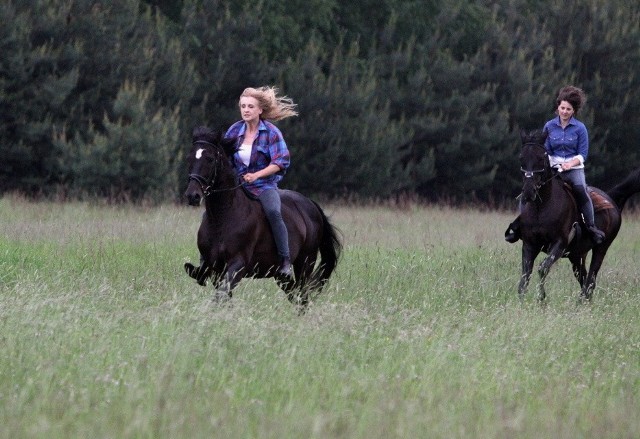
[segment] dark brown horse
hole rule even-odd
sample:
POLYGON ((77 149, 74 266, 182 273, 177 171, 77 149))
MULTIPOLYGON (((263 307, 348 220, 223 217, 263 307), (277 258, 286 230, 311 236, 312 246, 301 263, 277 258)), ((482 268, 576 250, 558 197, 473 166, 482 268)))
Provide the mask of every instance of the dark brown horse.
POLYGON ((579 211, 570 189, 551 167, 544 145, 548 133, 538 131, 530 133, 521 132, 521 138, 523 145, 520 157, 523 180, 520 222, 520 232, 523 243, 522 250, 522 276, 519 283, 518 292, 521 298, 525 293, 530 280, 535 259, 541 251, 547 253, 538 270, 540 281, 538 288, 538 300, 543 301, 546 296, 544 283, 551 267, 560 257, 567 257, 572 264, 573 271, 581 287, 580 298, 590 300, 596 284, 596 278, 609 247, 617 235, 621 225, 621 212, 627 200, 634 194, 640 191, 640 169, 633 172, 622 182, 606 193, 598 189, 590 187, 588 189, 594 205, 596 226, 605 233, 605 240, 596 246, 592 241, 589 233, 582 231, 582 222, 579 211), (590 250, 592 253, 588 273, 586 269, 586 259, 590 250))
MULTIPOLYGON (((193 132, 193 145, 188 156, 189 172, 189 182, 185 195, 190 205, 197 206, 204 200, 205 210, 198 233, 197 244, 204 261, 199 271, 198 282, 203 286, 210 277, 216 289, 215 301, 226 300, 232 296, 232 290, 243 277, 263 278, 274 277, 279 261, 271 229, 259 201, 249 198, 239 183, 231 161, 235 146, 235 140, 223 139, 222 134, 205 127, 196 127, 193 132)), ((308 304, 310 291, 315 289, 318 293, 336 268, 342 247, 337 231, 318 204, 294 191, 280 190, 282 205, 282 215, 288 229, 291 258, 294 271, 294 282, 279 283, 291 301, 304 307, 308 304), (316 264, 318 253, 321 260, 316 264)), ((185 268, 188 272, 194 267, 185 263, 185 268)))

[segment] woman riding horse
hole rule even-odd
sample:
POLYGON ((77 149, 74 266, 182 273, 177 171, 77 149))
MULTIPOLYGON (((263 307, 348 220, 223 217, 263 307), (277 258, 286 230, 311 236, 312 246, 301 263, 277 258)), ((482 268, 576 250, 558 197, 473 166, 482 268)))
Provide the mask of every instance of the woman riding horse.
POLYGON ((237 152, 235 139, 224 139, 222 133, 205 127, 197 127, 193 129, 192 146, 187 156, 189 181, 184 195, 191 206, 205 205, 205 209, 197 236, 197 243, 201 256, 201 266, 196 268, 190 263, 183 264, 186 272, 193 277, 197 270, 197 282, 203 286, 210 279, 215 289, 214 301, 219 302, 231 299, 234 287, 244 278, 275 278, 291 302, 304 308, 309 303, 311 291, 319 293, 336 268, 342 247, 337 229, 332 225, 318 204, 297 192, 289 190, 278 190, 281 201, 282 216, 287 225, 289 247, 294 276, 293 281, 285 281, 275 272, 280 262, 272 232, 264 211, 259 201, 248 197, 232 163, 237 152))
MULTIPOLYGON (((604 233, 595 225, 593 203, 587 191, 584 169, 584 165, 589 151, 589 145, 588 132, 584 124, 574 117, 586 101, 586 96, 582 89, 572 86, 566 86, 560 90, 556 99, 556 111, 558 116, 550 120, 545 124, 544 129, 548 134, 545 144, 551 166, 559 172, 562 179, 571 186, 587 230, 596 244, 601 243, 605 237, 604 233)), ((510 225, 504 235, 507 242, 514 243, 521 239, 519 217, 510 225)))
MULTIPOLYGON (((277 96, 277 88, 266 86, 259 88, 246 88, 240 96, 239 107, 242 120, 235 123, 226 131, 225 138, 236 140, 236 152, 233 158, 234 167, 240 179, 244 182, 243 186, 248 195, 260 201, 271 228, 280 260, 276 275, 282 283, 293 281, 287 229, 281 213, 281 200, 277 187, 290 163, 290 154, 281 132, 276 126, 267 120, 281 120, 298 114, 295 110, 295 104, 287 97, 277 96)), ((187 273, 196 280, 200 277, 200 267, 195 267, 187 273)))

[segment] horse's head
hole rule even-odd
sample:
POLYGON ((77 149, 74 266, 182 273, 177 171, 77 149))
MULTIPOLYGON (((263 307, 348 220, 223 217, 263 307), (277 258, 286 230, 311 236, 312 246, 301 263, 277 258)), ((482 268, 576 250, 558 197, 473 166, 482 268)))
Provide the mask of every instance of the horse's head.
POLYGON ((548 135, 548 131, 533 131, 528 133, 523 130, 521 132, 522 150, 520 155, 521 171, 523 175, 522 202, 528 202, 533 201, 539 196, 538 192, 543 185, 550 179, 551 173, 548 156, 544 144, 548 135))
POLYGON ((189 204, 195 206, 199 205, 203 199, 222 185, 226 184, 233 185, 233 177, 232 166, 229 159, 234 152, 235 143, 234 139, 224 139, 221 132, 201 126, 194 128, 192 138, 192 146, 187 158, 188 166, 189 182, 185 194, 189 204))

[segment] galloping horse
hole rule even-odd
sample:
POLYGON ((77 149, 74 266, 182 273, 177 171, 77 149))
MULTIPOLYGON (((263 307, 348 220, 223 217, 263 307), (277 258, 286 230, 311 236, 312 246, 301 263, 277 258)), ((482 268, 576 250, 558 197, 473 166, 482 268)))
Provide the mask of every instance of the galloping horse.
MULTIPOLYGON (((270 227, 259 201, 249 198, 238 181, 231 159, 235 151, 235 139, 224 139, 221 132, 216 132, 206 127, 195 127, 192 138, 193 144, 188 156, 189 172, 189 183, 185 193, 189 205, 198 206, 204 199, 205 211, 198 233, 197 244, 204 261, 199 272, 198 283, 204 285, 210 277, 216 289, 215 301, 231 299, 233 289, 243 277, 267 278, 275 276, 279 260, 270 227)), ((320 291, 337 266, 342 247, 337 231, 318 204, 294 191, 280 190, 283 217, 288 229, 291 258, 294 271, 295 282, 278 282, 290 301, 304 307, 308 304, 310 290, 320 291), (321 258, 316 268, 318 254, 321 258)), ((189 273, 193 266, 187 263, 184 269, 189 273)))
POLYGON ((530 133, 522 131, 521 138, 523 145, 520 157, 523 180, 520 221, 522 248, 522 276, 519 283, 518 292, 521 298, 525 293, 530 280, 535 259, 541 251, 547 253, 538 270, 540 281, 538 288, 538 300, 543 301, 546 296, 544 283, 551 267, 560 257, 567 257, 571 262, 574 274, 581 286, 580 298, 590 300, 596 284, 597 275, 610 245, 616 237, 621 225, 621 212, 627 200, 634 194, 640 191, 640 169, 635 170, 623 181, 606 193, 598 189, 590 187, 588 189, 594 205, 596 225, 605 233, 605 240, 595 246, 588 233, 582 231, 580 214, 570 189, 551 167, 544 145, 548 132, 535 131, 530 133), (592 254, 588 273, 585 264, 589 250, 592 254))

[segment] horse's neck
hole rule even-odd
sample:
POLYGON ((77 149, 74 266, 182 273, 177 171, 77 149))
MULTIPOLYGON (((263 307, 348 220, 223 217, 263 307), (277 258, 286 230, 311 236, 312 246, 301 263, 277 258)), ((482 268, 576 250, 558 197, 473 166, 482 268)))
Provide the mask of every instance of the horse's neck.
POLYGON ((570 187, 568 190, 566 183, 559 178, 553 178, 541 188, 539 193, 540 197, 540 201, 538 207, 540 211, 551 209, 556 212, 560 206, 567 204, 571 206, 576 206, 576 202, 572 195, 570 187))
POLYGON ((233 220, 238 211, 243 211, 242 206, 250 202, 247 196, 243 192, 243 188, 230 186, 225 190, 219 190, 210 194, 205 201, 206 214, 212 222, 219 223, 228 220, 233 220))
POLYGON ((205 203, 206 209, 206 213, 214 223, 219 223, 237 220, 238 212, 247 212, 243 207, 251 202, 238 182, 235 171, 230 167, 226 167, 221 170, 219 178, 213 188, 212 192, 206 199, 205 203))

